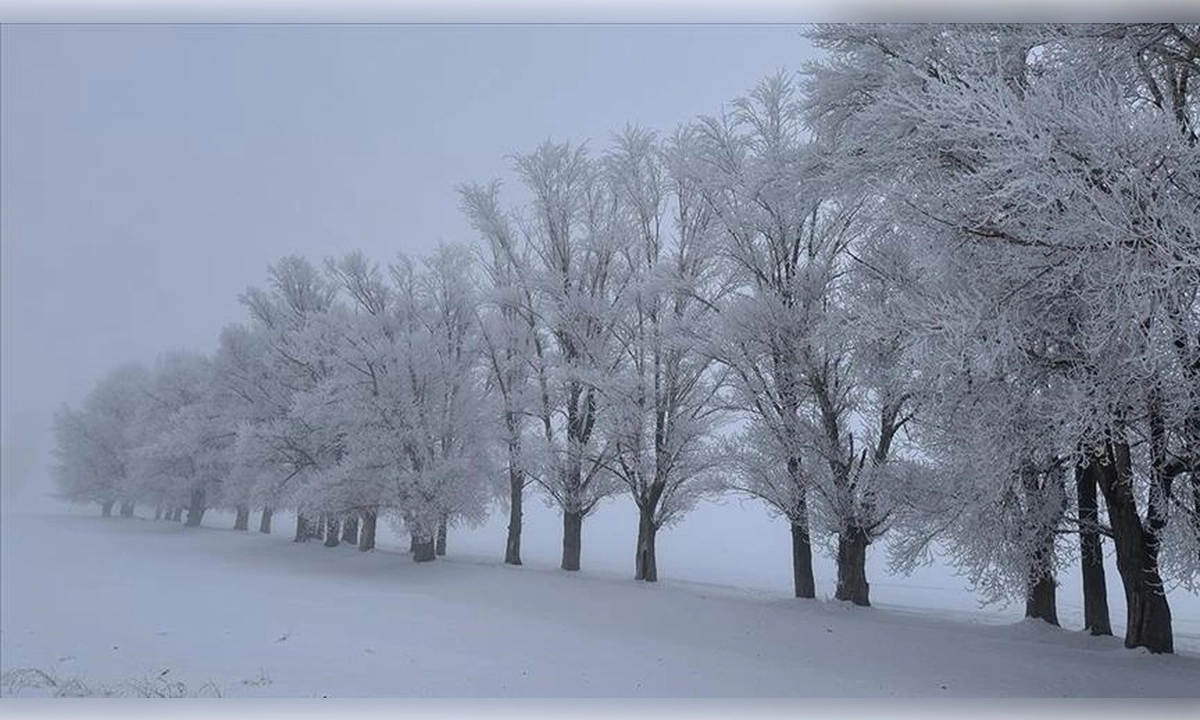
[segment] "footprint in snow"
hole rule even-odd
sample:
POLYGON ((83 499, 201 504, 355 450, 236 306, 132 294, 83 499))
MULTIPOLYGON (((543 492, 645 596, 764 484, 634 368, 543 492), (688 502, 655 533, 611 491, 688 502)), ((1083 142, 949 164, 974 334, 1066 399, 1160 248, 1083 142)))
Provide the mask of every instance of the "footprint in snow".
POLYGON ((282 635, 274 642, 283 642, 287 640, 290 636, 290 633, 286 633, 282 635))

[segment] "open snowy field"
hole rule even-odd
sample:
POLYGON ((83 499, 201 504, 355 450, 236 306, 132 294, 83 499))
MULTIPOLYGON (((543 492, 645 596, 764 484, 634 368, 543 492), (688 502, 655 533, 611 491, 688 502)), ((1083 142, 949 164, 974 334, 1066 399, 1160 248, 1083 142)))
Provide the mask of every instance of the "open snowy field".
MULTIPOLYGON (((652 586, 629 580, 629 513, 617 502, 602 509, 585 530, 584 571, 570 575, 554 569, 556 520, 548 509, 530 507, 526 535, 526 567, 503 567, 496 557, 503 538, 500 519, 475 530, 451 532, 448 558, 416 566, 393 535, 383 532, 376 553, 290 542, 288 518, 279 517, 274 536, 231 531, 228 517, 212 512, 199 530, 147 519, 100 519, 80 509, 46 507, 2 517, 0 652, 4 671, 37 667, 63 682, 76 678, 92 687, 120 687, 122 683, 184 683, 190 692, 250 697, 477 696, 950 696, 1195 697, 1200 695, 1200 603, 1192 594, 1172 593, 1178 656, 1155 656, 1125 649, 1117 638, 1092 638, 1077 631, 1077 587, 1064 576, 1060 609, 1066 629, 1020 620, 1018 608, 980 611, 960 580, 937 566, 912 578, 883 577, 881 557, 873 559, 875 608, 860 609, 829 601, 805 602, 788 598, 786 533, 754 508, 708 507, 663 536, 660 563, 664 581, 652 586)), ((831 593, 832 567, 820 566, 820 590, 831 593)), ((1114 596, 1114 621, 1123 617, 1123 604, 1114 596)))

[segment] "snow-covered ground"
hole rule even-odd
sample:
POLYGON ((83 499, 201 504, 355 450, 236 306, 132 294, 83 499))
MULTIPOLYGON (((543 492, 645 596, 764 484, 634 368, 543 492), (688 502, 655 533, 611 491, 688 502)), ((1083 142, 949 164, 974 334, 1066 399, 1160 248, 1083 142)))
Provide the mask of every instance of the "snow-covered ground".
MULTIPOLYGON (((231 531, 229 516, 212 512, 199 530, 147 519, 100 519, 92 508, 39 507, 7 512, 0 521, 0 660, 4 671, 36 667, 62 682, 75 678, 93 687, 116 687, 125 682, 182 682, 192 691, 259 697, 466 696, 1183 696, 1200 696, 1200 598, 1181 591, 1172 592, 1178 656, 1156 656, 1123 648, 1119 639, 1090 637, 1078 631, 1078 584, 1070 572, 1062 578, 1060 609, 1066 630, 1020 620, 1020 608, 982 609, 953 574, 937 565, 910 577, 886 577, 882 556, 872 558, 874 608, 860 609, 829 601, 805 602, 789 599, 788 530, 753 506, 707 506, 662 536, 658 585, 630 581, 634 516, 622 502, 611 503, 585 524, 584 572, 569 574, 556 571, 558 519, 535 503, 527 515, 524 568, 501 566, 504 519, 498 516, 482 528, 452 531, 448 559, 416 566, 404 551, 407 544, 386 532, 376 553, 290 542, 290 517, 278 517, 274 536, 231 531)), ((833 567, 823 560, 817 570, 821 592, 832 593, 833 567)), ((1114 573, 1110 578, 1114 621, 1119 624, 1124 611, 1114 573)))

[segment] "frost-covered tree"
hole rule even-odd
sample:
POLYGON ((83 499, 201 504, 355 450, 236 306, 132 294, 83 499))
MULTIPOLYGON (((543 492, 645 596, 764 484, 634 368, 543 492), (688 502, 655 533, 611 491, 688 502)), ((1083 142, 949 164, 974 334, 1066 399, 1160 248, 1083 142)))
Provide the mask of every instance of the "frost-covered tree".
POLYGON ((216 501, 222 480, 229 472, 235 431, 224 424, 212 400, 212 365, 204 355, 180 352, 163 355, 156 364, 144 391, 145 397, 135 424, 140 441, 135 452, 131 481, 140 499, 158 505, 187 508, 186 525, 198 527, 205 511, 216 501))
POLYGON ((717 393, 720 381, 709 350, 721 285, 716 269, 711 216, 689 172, 695 143, 691 133, 682 129, 667 143, 661 143, 652 132, 628 127, 603 159, 605 178, 615 198, 626 238, 621 244, 623 285, 619 316, 613 326, 619 364, 602 382, 606 414, 600 423, 612 452, 610 471, 630 492, 639 511, 635 566, 636 580, 657 581, 656 537, 659 530, 688 512, 700 496, 715 489, 716 456, 708 442, 720 405, 717 393))
POLYGON ((53 475, 61 495, 70 502, 95 502, 100 504, 103 517, 110 517, 114 503, 122 503, 122 514, 132 515, 135 494, 130 482, 134 453, 139 441, 136 422, 141 406, 146 400, 145 392, 151 375, 144 366, 132 363, 119 366, 103 376, 85 399, 80 410, 65 406, 56 413, 53 427, 55 439, 53 475))
MULTIPOLYGON (((812 70, 811 117, 815 127, 838 136, 844 148, 839 160, 845 182, 866 185, 882 199, 886 217, 922 247, 930 261, 962 271, 929 273, 937 283, 913 288, 912 324, 931 377, 954 377, 953 387, 969 396, 934 398, 960 404, 997 381, 1032 389, 1049 415, 1024 425, 1015 448, 1039 447, 1081 469, 1099 466, 1094 476, 1103 494, 1127 600, 1126 644, 1170 653, 1173 642, 1159 559, 1170 558, 1181 582, 1195 579, 1196 542, 1191 522, 1169 523, 1170 516, 1189 517, 1173 482, 1195 466, 1188 429, 1196 404, 1195 382, 1188 382, 1199 342, 1196 331, 1198 153, 1194 147, 1196 28, 1185 26, 832 26, 814 31, 815 42, 833 52, 833 59, 812 70)), ((1011 485, 1020 452, 1009 452, 988 465, 991 487, 1011 485)), ((989 400, 1000 419, 1014 417, 1023 398, 989 400)), ((983 422, 962 437, 966 449, 997 427, 983 422)), ((1037 562, 1040 540, 1022 545, 1025 560, 1037 562)), ((939 411, 933 402, 926 410, 937 423, 939 411)))
POLYGON ((266 346, 267 373, 279 384, 279 403, 275 414, 241 426, 238 439, 238 462, 264 480, 267 486, 262 494, 265 506, 275 508, 291 505, 297 510, 296 541, 305 541, 316 534, 314 509, 304 505, 304 488, 314 475, 334 464, 341 446, 336 428, 319 422, 307 412, 315 401, 309 394, 329 373, 330 339, 327 334, 328 326, 320 320, 335 300, 336 289, 311 263, 300 257, 290 256, 282 259, 269 269, 270 283, 268 289, 249 288, 241 298, 266 346))
POLYGON ((305 491, 306 503, 333 515, 357 514, 363 519, 362 550, 372 545, 376 520, 384 512, 400 522, 413 538, 414 560, 433 560, 450 522, 461 519, 471 521, 482 518, 490 472, 486 426, 488 409, 482 383, 473 267, 469 253, 461 247, 443 247, 419 263, 402 256, 390 267, 390 279, 357 252, 326 264, 330 279, 349 300, 349 306, 336 304, 323 314, 324 335, 330 339, 329 372, 296 406, 309 421, 341 439, 336 461, 314 474, 305 491))
POLYGON ((488 406, 484 386, 485 370, 481 368, 474 270, 470 253, 462 246, 442 246, 419 266, 403 257, 392 267, 399 315, 405 330, 401 338, 401 371, 396 378, 402 382, 408 433, 402 445, 407 467, 399 498, 400 513, 414 540, 414 558, 419 561, 434 559, 436 538, 452 517, 475 522, 483 517, 487 500, 487 479, 490 474, 488 406))
MULTIPOLYGON (((522 256, 533 261, 517 278, 527 311, 535 321, 529 341, 532 346, 531 369, 536 396, 532 415, 536 429, 522 448, 522 470, 536 481, 563 514, 563 570, 579 570, 583 521, 600 500, 613 494, 618 486, 605 466, 612 453, 597 425, 604 410, 601 383, 620 363, 614 347, 613 325, 618 313, 620 255, 617 210, 614 198, 583 147, 547 142, 533 152, 516 157, 516 171, 533 199, 527 217, 520 222, 522 256)), ((469 203, 467 209, 492 244, 503 242, 496 226, 479 222, 487 218, 469 203)))
POLYGON ((221 484, 221 501, 239 511, 236 523, 240 528, 243 515, 253 509, 260 509, 259 532, 271 533, 273 513, 277 502, 275 469, 244 462, 237 445, 238 433, 247 433, 250 427, 284 415, 291 402, 291 393, 270 370, 266 328, 235 323, 222 329, 213 361, 212 403, 223 427, 234 434, 230 472, 221 484))
POLYGON ((459 188, 462 210, 486 244, 482 265, 487 283, 482 293, 479 323, 482 355, 489 374, 489 385, 496 399, 502 423, 506 460, 507 486, 501 496, 508 507, 509 517, 505 547, 505 564, 520 565, 524 492, 533 480, 526 468, 527 433, 531 431, 530 420, 539 404, 534 380, 537 359, 545 356, 543 337, 539 332, 539 319, 535 311, 531 250, 515 233, 510 219, 499 204, 497 182, 486 186, 468 185, 459 188))
POLYGON ((796 597, 815 597, 812 575, 812 533, 818 512, 824 526, 838 536, 839 598, 868 604, 865 564, 866 548, 882 530, 888 513, 878 492, 893 435, 904 422, 904 394, 864 370, 879 367, 861 309, 852 308, 848 290, 855 244, 866 232, 857 219, 862 193, 839 188, 827 171, 828 150, 807 137, 795 85, 787 75, 778 74, 766 79, 722 116, 705 118, 698 127, 704 142, 700 174, 706 197, 722 230, 722 252, 733 293, 723 310, 715 353, 730 372, 729 403, 748 417, 739 441, 747 455, 733 458, 732 488, 760 498, 790 521, 793 538, 793 571, 796 597), (862 415, 871 407, 873 422, 862 415))

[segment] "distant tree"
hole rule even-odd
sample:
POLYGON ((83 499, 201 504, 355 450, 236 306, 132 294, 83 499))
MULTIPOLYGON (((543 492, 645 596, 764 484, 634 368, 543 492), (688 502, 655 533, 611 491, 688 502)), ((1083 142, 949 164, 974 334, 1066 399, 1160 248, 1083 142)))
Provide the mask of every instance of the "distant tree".
POLYGON ((59 410, 54 419, 55 441, 53 475, 62 496, 70 502, 95 502, 100 504, 103 516, 110 517, 114 503, 121 502, 132 508, 133 496, 130 481, 134 450, 138 441, 135 422, 142 404, 146 399, 145 393, 150 374, 142 365, 126 364, 113 369, 102 377, 86 398, 80 411, 65 406, 59 410))

